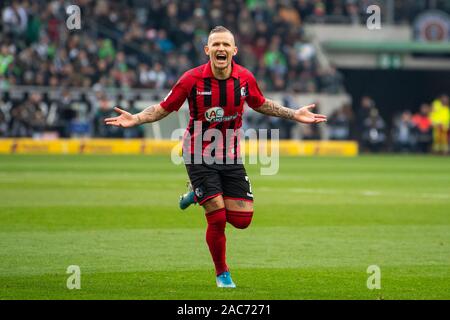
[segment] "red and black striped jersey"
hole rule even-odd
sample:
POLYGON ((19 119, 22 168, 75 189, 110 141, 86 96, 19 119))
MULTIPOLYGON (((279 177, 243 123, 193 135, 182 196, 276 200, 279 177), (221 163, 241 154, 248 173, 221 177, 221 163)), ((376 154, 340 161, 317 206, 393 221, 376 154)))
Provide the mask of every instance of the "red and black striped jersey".
POLYGON ((264 103, 265 99, 258 86, 255 77, 250 71, 232 61, 232 70, 231 77, 225 80, 217 80, 213 75, 210 62, 205 64, 185 72, 166 97, 160 104, 167 111, 178 111, 186 99, 188 99, 190 114, 190 119, 183 143, 183 151, 189 150, 191 155, 201 152, 203 154, 209 152, 208 148, 213 148, 212 155, 220 159, 230 156, 235 159, 239 153, 239 143, 236 134, 230 135, 232 129, 235 133, 242 127, 242 117, 245 101, 251 108, 256 109, 264 103), (222 141, 217 141, 216 135, 217 131, 208 129, 216 129, 220 131, 223 137, 222 141))

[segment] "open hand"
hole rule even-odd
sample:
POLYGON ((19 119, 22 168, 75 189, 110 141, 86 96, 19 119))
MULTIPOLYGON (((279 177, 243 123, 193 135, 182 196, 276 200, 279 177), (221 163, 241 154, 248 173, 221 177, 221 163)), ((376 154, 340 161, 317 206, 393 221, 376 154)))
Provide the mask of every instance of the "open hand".
POLYGON ((130 113, 115 106, 114 110, 120 114, 119 116, 110 118, 107 118, 104 120, 106 125, 110 125, 127 128, 128 127, 132 127, 139 124, 138 121, 137 116, 130 113))
POLYGON ((311 111, 315 106, 315 104, 313 104, 300 108, 295 111, 294 118, 297 121, 303 123, 311 124, 316 123, 326 122, 327 121, 327 117, 325 115, 317 114, 312 113, 311 111))

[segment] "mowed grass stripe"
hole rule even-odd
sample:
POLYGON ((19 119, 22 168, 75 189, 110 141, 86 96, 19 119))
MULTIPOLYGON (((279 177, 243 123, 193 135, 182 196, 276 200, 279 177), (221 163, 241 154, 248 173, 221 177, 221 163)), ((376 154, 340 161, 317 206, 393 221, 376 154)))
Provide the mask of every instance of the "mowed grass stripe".
MULTIPOLYGON (((183 228, 204 228, 206 224, 202 211, 198 208, 193 208, 181 214, 174 205, 158 206, 158 210, 148 206, 116 206, 104 205, 100 206, 80 205, 75 205, 12 207, 2 207, 1 214, 0 232, 35 231, 51 232, 65 230, 73 231, 92 230, 119 229, 183 228)), ((396 226, 433 225, 449 227, 448 214, 441 204, 429 204, 421 206, 414 204, 409 204, 402 206, 379 203, 369 205, 365 204, 351 204, 351 210, 348 203, 338 204, 277 204, 276 209, 267 208, 262 201, 255 208, 255 212, 252 224, 248 230, 266 226, 295 227, 320 226, 396 226)))
POLYGON ((81 290, 70 290, 66 289, 67 274, 61 272, 49 275, 30 276, 11 278, 0 278, 0 299, 164 299, 215 299, 219 300, 236 299, 250 300, 255 299, 364 299, 372 300, 393 299, 450 299, 450 287, 447 280, 446 266, 416 266, 407 268, 402 267, 386 267, 382 269, 382 279, 381 290, 368 290, 366 285, 368 274, 360 268, 335 268, 321 267, 294 269, 285 268, 279 269, 250 269, 242 268, 234 272, 233 277, 238 284, 237 290, 221 290, 216 288, 213 275, 205 270, 132 272, 81 274, 81 290))
POLYGON ((76 298, 243 299, 358 299, 397 298, 414 299, 449 298, 450 276, 450 231, 449 200, 450 162, 448 158, 407 156, 366 156, 354 158, 281 158, 279 175, 273 176, 259 176, 259 166, 246 166, 256 195, 255 216, 251 227, 244 231, 227 228, 229 248, 228 258, 238 290, 226 293, 215 288, 212 264, 204 239, 205 221, 201 210, 198 206, 181 213, 177 208, 178 195, 185 190, 186 173, 183 166, 173 166, 168 157, 126 156, 19 156, 0 156, 0 298, 76 298), (78 292, 65 289, 65 270, 69 264, 80 264, 83 276, 83 289, 78 292), (382 291, 370 291, 365 287, 367 265, 378 264, 382 271, 382 291))
MULTIPOLYGON (((285 227, 257 227, 244 231, 228 228, 227 233, 228 240, 229 264, 236 268, 281 268, 361 266, 361 268, 373 264, 386 266, 407 265, 450 265, 450 260, 448 236, 450 230, 448 226, 368 227, 350 227, 305 227, 301 228, 285 227)), ((115 271, 121 272, 165 270, 185 270, 211 267, 211 262, 204 239, 204 229, 175 229, 66 231, 62 232, 16 232, 0 233, 0 241, 3 245, 0 249, 0 275, 30 275, 57 272, 72 264, 79 265, 88 273, 115 271)))

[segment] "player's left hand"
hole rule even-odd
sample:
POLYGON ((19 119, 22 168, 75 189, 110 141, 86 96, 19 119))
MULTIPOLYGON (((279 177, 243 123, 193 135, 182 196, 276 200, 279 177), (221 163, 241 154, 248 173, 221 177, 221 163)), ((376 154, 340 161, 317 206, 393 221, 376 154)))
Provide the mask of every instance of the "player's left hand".
POLYGON ((305 106, 296 110, 294 116, 296 121, 309 124, 325 122, 327 121, 327 117, 325 115, 317 114, 312 113, 311 111, 315 106, 315 104, 310 104, 312 105, 305 106))

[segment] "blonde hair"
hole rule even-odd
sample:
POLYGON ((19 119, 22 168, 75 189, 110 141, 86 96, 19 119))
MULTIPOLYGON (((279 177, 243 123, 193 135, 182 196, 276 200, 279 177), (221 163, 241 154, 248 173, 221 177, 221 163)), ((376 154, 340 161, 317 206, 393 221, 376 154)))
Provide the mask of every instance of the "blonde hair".
POLYGON ((216 26, 210 31, 209 36, 215 33, 228 32, 233 35, 233 33, 228 29, 222 26, 216 26))

